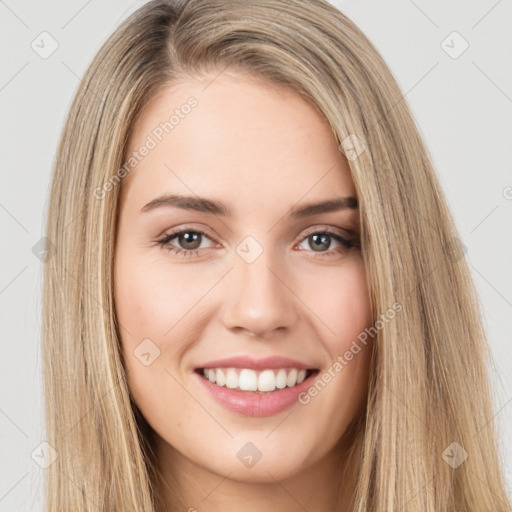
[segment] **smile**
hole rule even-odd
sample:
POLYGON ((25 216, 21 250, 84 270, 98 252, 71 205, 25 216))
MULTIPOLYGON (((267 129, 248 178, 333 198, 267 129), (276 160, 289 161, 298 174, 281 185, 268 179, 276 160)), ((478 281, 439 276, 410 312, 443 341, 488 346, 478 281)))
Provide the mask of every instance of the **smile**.
POLYGON ((248 417, 258 417, 271 416, 286 410, 299 402, 298 397, 310 387, 319 370, 313 369, 284 368, 255 370, 246 368, 220 367, 213 368, 198 368, 192 374, 199 380, 199 385, 207 400, 211 400, 231 412, 248 417))
POLYGON ((294 368, 289 368, 254 370, 246 368, 205 368, 199 369, 199 373, 206 379, 218 386, 240 391, 250 391, 264 393, 274 392, 277 389, 291 388, 301 383, 312 374, 314 370, 310 370, 294 368))

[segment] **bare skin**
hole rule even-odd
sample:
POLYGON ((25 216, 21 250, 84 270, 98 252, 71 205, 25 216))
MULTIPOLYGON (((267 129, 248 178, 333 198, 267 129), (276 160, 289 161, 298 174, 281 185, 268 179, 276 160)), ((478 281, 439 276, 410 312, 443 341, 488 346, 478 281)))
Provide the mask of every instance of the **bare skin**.
POLYGON ((363 257, 358 247, 346 247, 331 234, 317 247, 312 236, 330 230, 347 240, 358 240, 358 210, 348 208, 297 218, 288 217, 290 209, 306 204, 356 195, 349 168, 327 123, 311 105, 287 87, 265 85, 244 75, 224 72, 211 83, 190 78, 159 93, 136 122, 129 143, 128 154, 141 147, 149 134, 192 95, 198 103, 148 154, 122 182, 118 228, 116 238, 115 277, 116 310, 131 393, 140 410, 155 432, 155 447, 166 484, 160 491, 171 511, 171 487, 177 495, 180 510, 265 512, 333 512, 339 494, 348 508, 352 497, 355 468, 351 467, 338 491, 336 480, 347 459, 340 455, 340 440, 352 420, 360 413, 366 398, 371 345, 364 346, 306 405, 298 402, 278 413, 260 418, 233 412, 214 400, 193 370, 206 361, 244 354, 259 358, 276 355, 291 357, 325 373, 372 321, 363 257), (232 212, 232 217, 165 206, 141 212, 144 206, 157 197, 170 193, 221 200, 232 212), (178 234, 165 246, 159 243, 172 229, 184 227, 188 233, 203 232, 196 247, 178 234), (236 455, 250 441, 261 452, 261 459, 249 468, 236 455), (152 355, 157 346, 160 354, 147 366, 134 353, 144 339, 152 355), (250 264, 236 250, 251 237, 250 251, 263 251, 250 264))

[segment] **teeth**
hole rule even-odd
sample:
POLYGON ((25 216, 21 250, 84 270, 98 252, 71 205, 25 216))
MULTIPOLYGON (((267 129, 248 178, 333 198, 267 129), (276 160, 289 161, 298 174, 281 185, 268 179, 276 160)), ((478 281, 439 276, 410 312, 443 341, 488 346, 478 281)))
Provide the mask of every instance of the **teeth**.
MULTIPOLYGON (((275 390, 276 384, 276 376, 272 370, 265 370, 258 376, 258 382, 257 386, 259 391, 271 391, 275 390)), ((240 388, 243 389, 241 385, 240 384, 240 388)), ((256 372, 251 372, 254 373, 256 372)))
POLYGON ((232 389, 238 389, 244 391, 251 391, 270 392, 287 387, 292 387, 304 381, 307 371, 303 369, 299 370, 295 368, 289 369, 282 368, 278 370, 267 369, 259 372, 251 369, 219 368, 215 369, 203 369, 203 376, 211 382, 232 389))
POLYGON ((255 371, 247 369, 242 369, 239 376, 239 386, 238 386, 241 390, 250 391, 254 391, 258 390, 258 379, 255 371))
POLYGON ((297 381, 298 370, 296 369, 292 369, 288 375, 286 385, 290 387, 294 385, 297 381))
POLYGON ((216 372, 216 377, 215 382, 220 386, 224 386, 226 382, 225 374, 224 373, 221 369, 217 369, 216 372))
POLYGON ((239 380, 238 376, 234 369, 231 368, 227 370, 226 379, 226 387, 233 389, 238 388, 239 380))
MULTIPOLYGON (((282 369, 280 369, 275 377, 275 387, 282 389, 286 387, 287 383, 287 379, 286 370, 282 369)), ((291 380, 292 384, 294 383, 291 380)))

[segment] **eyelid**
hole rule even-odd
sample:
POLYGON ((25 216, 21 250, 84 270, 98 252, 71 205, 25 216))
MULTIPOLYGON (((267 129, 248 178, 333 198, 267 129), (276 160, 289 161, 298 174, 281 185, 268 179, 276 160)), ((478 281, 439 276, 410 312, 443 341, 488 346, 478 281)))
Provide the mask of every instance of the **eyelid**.
MULTIPOLYGON (((359 234, 353 230, 327 225, 314 225, 302 232, 294 242, 294 248, 298 243, 302 243, 306 238, 312 234, 321 233, 325 233, 331 236, 337 236, 343 238, 348 242, 359 243, 359 234)), ((172 228, 164 233, 157 241, 157 243, 164 245, 168 243, 182 233, 188 231, 197 232, 205 236, 215 244, 219 245, 220 243, 207 227, 203 225, 199 228, 187 224, 172 228)), ((190 251, 199 251, 199 249, 190 251)))
POLYGON ((355 234, 351 230, 344 228, 342 228, 325 224, 324 225, 320 224, 319 226, 318 224, 306 229, 302 234, 307 235, 318 231, 327 230, 332 230, 336 231, 351 234, 355 234))
MULTIPOLYGON (((160 239, 168 237, 169 235, 179 233, 186 230, 202 232, 214 241, 218 243, 215 236, 210 229, 203 225, 199 228, 194 226, 185 224, 165 230, 165 232, 158 238, 160 239)), ((337 232, 342 235, 344 234, 356 237, 360 235, 354 230, 327 225, 315 225, 302 231, 299 236, 305 237, 322 230, 337 232)))
POLYGON ((342 237, 350 240, 355 239, 359 239, 359 234, 355 231, 350 229, 337 227, 328 225, 317 225, 307 229, 304 231, 302 231, 300 237, 298 241, 301 241, 305 238, 312 234, 320 232, 325 232, 331 234, 335 234, 342 237))
POLYGON ((186 225, 181 225, 168 229, 159 237, 158 237, 157 241, 161 241, 171 237, 171 239, 175 237, 181 233, 188 231, 201 233, 205 235, 214 242, 219 243, 217 240, 215 235, 213 235, 211 230, 204 226, 198 227, 193 227, 195 226, 184 224, 186 225))

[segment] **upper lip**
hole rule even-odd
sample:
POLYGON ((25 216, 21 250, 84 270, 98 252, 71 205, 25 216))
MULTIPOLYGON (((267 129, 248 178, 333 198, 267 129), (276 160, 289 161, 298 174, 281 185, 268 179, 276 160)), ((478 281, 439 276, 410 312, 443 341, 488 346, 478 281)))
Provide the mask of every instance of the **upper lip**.
POLYGON ((237 356, 210 361, 196 367, 196 369, 229 367, 236 368, 242 368, 258 370, 278 368, 284 368, 311 369, 316 369, 314 366, 301 362, 297 360, 282 356, 273 356, 257 359, 250 356, 243 355, 237 356))

